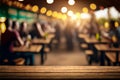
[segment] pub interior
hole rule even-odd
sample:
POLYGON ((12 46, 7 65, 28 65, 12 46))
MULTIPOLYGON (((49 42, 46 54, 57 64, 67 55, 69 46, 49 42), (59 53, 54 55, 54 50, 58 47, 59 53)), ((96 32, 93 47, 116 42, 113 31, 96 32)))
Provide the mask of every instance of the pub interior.
POLYGON ((47 66, 81 66, 119 66, 120 64, 120 24, 120 4, 119 0, 64 0, 0 0, 0 65, 4 65, 33 66, 37 65, 38 66, 44 65, 47 66))

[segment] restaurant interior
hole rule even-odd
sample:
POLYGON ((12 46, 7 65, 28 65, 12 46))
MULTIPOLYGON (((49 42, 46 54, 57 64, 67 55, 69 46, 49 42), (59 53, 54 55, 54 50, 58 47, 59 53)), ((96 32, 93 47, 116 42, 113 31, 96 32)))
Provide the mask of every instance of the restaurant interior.
POLYGON ((80 66, 120 66, 120 10, 120 4, 119 0, 0 0, 0 65, 4 65, 27 66, 80 66))

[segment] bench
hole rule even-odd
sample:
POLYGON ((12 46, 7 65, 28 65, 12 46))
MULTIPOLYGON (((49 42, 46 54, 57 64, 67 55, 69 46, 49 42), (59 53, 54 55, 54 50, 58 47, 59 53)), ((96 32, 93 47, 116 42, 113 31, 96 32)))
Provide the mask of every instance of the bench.
MULTIPOLYGON (((24 65, 25 59, 21 58, 16 58, 18 59, 14 59, 13 61, 15 64, 16 65, 24 65)), ((9 64, 9 60, 8 59, 4 59, 3 61, 6 65, 9 64)))
MULTIPOLYGON (((116 53, 114 52, 106 52, 105 54, 107 61, 107 65, 111 66, 109 65, 113 64, 111 65, 117 65, 116 60, 116 53)), ((120 56, 119 54, 118 62, 120 62, 120 56)))
POLYGON ((88 44, 84 43, 81 43, 80 46, 81 49, 86 50, 88 49, 88 44))
POLYGON ((92 56, 93 58, 93 51, 91 50, 85 50, 85 54, 87 55, 88 64, 91 65, 93 60, 92 56))

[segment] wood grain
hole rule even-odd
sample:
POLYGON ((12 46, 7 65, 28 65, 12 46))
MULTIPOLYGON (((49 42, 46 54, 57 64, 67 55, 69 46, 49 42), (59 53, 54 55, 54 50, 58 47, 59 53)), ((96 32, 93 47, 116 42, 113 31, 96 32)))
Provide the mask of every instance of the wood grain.
POLYGON ((84 79, 99 78, 101 79, 106 78, 120 78, 120 67, 116 66, 117 67, 110 66, 112 67, 104 66, 106 67, 100 66, 0 66, 0 77, 3 78, 19 78, 24 79, 22 78, 26 79, 24 78, 29 79, 27 78, 32 79, 60 79, 58 78, 62 79, 60 78, 69 79, 79 79, 77 78, 84 79))

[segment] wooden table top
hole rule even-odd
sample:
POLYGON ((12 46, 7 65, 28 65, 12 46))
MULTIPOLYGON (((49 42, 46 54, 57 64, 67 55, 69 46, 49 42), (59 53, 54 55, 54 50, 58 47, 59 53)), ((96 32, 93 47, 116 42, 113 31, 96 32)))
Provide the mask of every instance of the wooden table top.
POLYGON ((113 48, 115 47, 110 48, 108 45, 104 44, 95 44, 96 49, 100 51, 120 51, 120 48, 113 48))
POLYGON ((78 36, 79 38, 83 38, 90 37, 86 34, 79 34, 78 36))
POLYGON ((113 78, 115 79, 116 78, 120 78, 120 67, 118 66, 0 66, 0 78, 4 78, 11 79, 15 78, 26 79, 98 79, 96 78, 100 79, 113 78))
POLYGON ((32 44, 49 44, 51 41, 52 40, 48 38, 46 39, 40 38, 36 38, 32 40, 32 44))
POLYGON ((55 34, 48 34, 47 38, 51 39, 55 37, 55 34))
POLYGON ((85 40, 87 43, 110 43, 107 39, 103 38, 102 37, 101 41, 99 41, 94 37, 88 38, 90 37, 86 37, 85 40))
POLYGON ((14 47, 13 50, 15 52, 33 52, 37 53, 40 52, 41 48, 42 50, 42 45, 31 45, 30 48, 25 47, 27 46, 14 47))
POLYGON ((93 44, 97 43, 95 44, 100 43, 110 43, 110 41, 106 40, 108 39, 102 38, 101 41, 98 41, 95 37, 91 37, 91 38, 86 34, 79 34, 79 36, 78 34, 79 38, 83 38, 84 39, 86 43, 92 43, 90 44, 94 43, 93 44))

